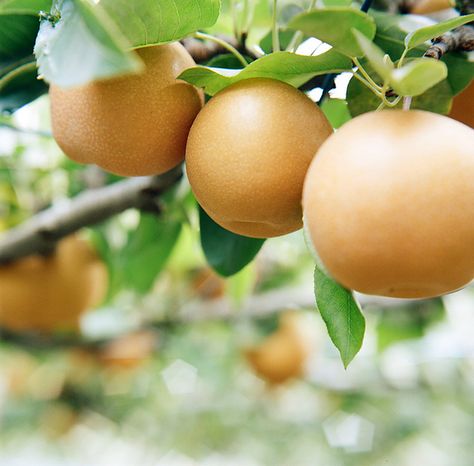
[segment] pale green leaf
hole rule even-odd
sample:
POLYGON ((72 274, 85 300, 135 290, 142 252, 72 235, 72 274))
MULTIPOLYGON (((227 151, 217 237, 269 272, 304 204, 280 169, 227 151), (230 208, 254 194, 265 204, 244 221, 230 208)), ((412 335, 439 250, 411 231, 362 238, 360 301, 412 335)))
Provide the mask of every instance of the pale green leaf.
POLYGON ((447 32, 470 22, 474 20, 474 14, 472 14, 454 18, 432 25, 421 28, 407 35, 405 39, 405 44, 406 48, 411 49, 431 39, 438 37, 447 32))
POLYGON ((47 81, 64 87, 81 85, 93 80, 139 71, 142 65, 138 58, 131 52, 127 51, 128 45, 125 39, 117 29, 114 24, 102 9, 85 0, 65 0, 62 4, 60 11, 61 19, 54 25, 47 21, 42 22, 36 43, 35 50, 40 73, 47 81))
POLYGON ((355 38, 352 30, 357 30, 369 39, 373 39, 375 35, 376 29, 375 23, 373 19, 365 13, 351 8, 334 8, 319 9, 298 15, 289 22, 288 28, 299 30, 308 35, 313 36, 333 46, 337 51, 351 57, 360 56, 364 54, 355 38))
POLYGON ((390 80, 390 84, 395 92, 401 96, 416 96, 420 95, 446 78, 448 73, 446 64, 437 60, 428 58, 415 59, 401 68, 393 71, 390 80))
POLYGON ((260 77, 276 79, 298 87, 317 75, 347 71, 351 69, 351 60, 335 51, 331 50, 318 56, 305 56, 287 52, 277 52, 263 57, 253 62, 243 70, 212 69, 200 66, 189 69, 182 73, 180 78, 197 86, 205 88, 206 94, 213 95, 228 86, 241 80, 260 77))

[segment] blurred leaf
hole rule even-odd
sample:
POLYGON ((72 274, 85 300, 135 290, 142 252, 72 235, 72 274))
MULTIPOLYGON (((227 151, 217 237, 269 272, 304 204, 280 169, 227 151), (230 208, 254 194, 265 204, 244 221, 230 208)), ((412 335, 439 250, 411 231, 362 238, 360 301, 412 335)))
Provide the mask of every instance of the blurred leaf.
POLYGON ((235 234, 223 228, 214 222, 206 213, 202 208, 199 207, 201 244, 208 263, 213 269, 221 275, 228 277, 237 273, 253 260, 261 248, 265 240, 252 238, 247 237, 235 234))
POLYGON ((255 286, 257 276, 254 263, 251 263, 239 272, 227 279, 227 292, 236 306, 240 306, 245 299, 251 294, 255 286))
POLYGON ((288 25, 289 28, 301 31, 308 35, 313 36, 333 46, 338 51, 350 57, 361 56, 363 52, 354 37, 353 30, 357 30, 371 40, 375 37, 376 28, 374 20, 364 12, 350 8, 334 8, 315 10, 299 15, 291 20, 288 25))
POLYGON ((242 69, 242 64, 238 58, 234 54, 228 53, 226 54, 222 54, 212 58, 206 64, 206 66, 211 67, 219 68, 236 69, 242 69))
POLYGON ((51 7, 52 0, 2 0, 0 3, 0 14, 29 15, 37 15, 41 11, 49 11, 51 7))
POLYGON ((427 41, 440 36, 445 33, 470 22, 474 20, 474 14, 471 14, 450 19, 430 26, 428 26, 421 28, 407 35, 404 42, 407 49, 411 49, 427 41))
POLYGON ((319 266, 315 266, 314 278, 315 294, 317 307, 327 327, 329 335, 334 344, 339 350, 343 364, 346 368, 361 348, 363 341, 365 330, 365 320, 359 306, 351 292, 331 279, 319 266))
POLYGON ((395 308, 377 310, 379 315, 379 319, 377 325, 377 342, 378 350, 382 351, 389 346, 398 342, 422 337, 433 323, 438 322, 445 314, 443 302, 441 298, 436 299, 416 302, 399 306, 395 308))
POLYGON ((427 58, 415 59, 401 68, 393 70, 390 80, 390 83, 394 91, 401 96, 417 96, 422 94, 446 78, 448 73, 446 65, 438 60, 427 58))
MULTIPOLYGON (((385 51, 391 58, 394 62, 398 60, 405 49, 404 40, 409 33, 420 29, 420 26, 426 25, 426 18, 415 15, 394 15, 378 12, 371 12, 377 24, 377 32, 375 38, 375 43, 385 51)), ((444 55, 441 61, 445 63, 448 67, 448 76, 446 80, 451 88, 453 96, 462 91, 470 82, 474 73, 474 61, 470 61, 467 54, 455 52, 444 55)), ((408 52, 407 57, 421 57, 429 46, 425 44, 421 44, 408 52)))
POLYGON ((50 21, 42 21, 35 48, 40 74, 48 81, 64 87, 81 85, 93 80, 134 72, 141 70, 141 62, 135 54, 126 51, 129 45, 113 22, 99 6, 91 4, 88 0, 65 0, 61 5, 60 11, 61 19, 53 25, 50 21))
POLYGON ((47 85, 42 81, 37 79, 37 68, 34 60, 16 68, 11 72, 0 78, 0 112, 13 112, 32 101, 44 93, 46 93, 48 89, 47 85))
POLYGON ((126 288, 131 288, 142 293, 149 291, 155 281, 157 276, 165 266, 166 262, 169 257, 178 238, 181 230, 181 222, 171 220, 172 219, 151 214, 142 213, 138 227, 129 234, 129 241, 120 253, 120 267, 123 273, 123 281, 122 286, 126 288))
POLYGON ((36 98, 47 91, 47 86, 37 79, 36 63, 33 54, 33 49, 39 26, 39 19, 25 14, 5 14, 15 11, 30 11, 26 9, 28 2, 14 1, 0 4, 0 112, 12 112, 36 98))
POLYGON ((323 0, 323 2, 326 7, 341 6, 350 6, 352 2, 352 0, 323 0))
POLYGON ((135 47, 166 42, 179 39, 193 32, 213 25, 218 18, 220 7, 220 0, 136 0, 132 1, 126 0, 102 0, 100 4, 114 20, 131 44, 135 47))
POLYGON ((394 67, 393 63, 388 55, 369 39, 358 31, 354 30, 353 32, 359 44, 371 66, 384 81, 389 82, 391 78, 394 67))
POLYGON ((230 85, 245 79, 260 77, 276 79, 297 87, 303 84, 313 77, 322 74, 343 72, 351 69, 351 61, 344 56, 331 50, 318 56, 304 56, 286 52, 277 52, 263 57, 253 62, 241 71, 237 70, 212 69, 200 66, 188 69, 181 74, 180 78, 199 87, 203 87, 208 95, 214 95, 221 90, 230 85))
MULTIPOLYGON (((444 80, 432 87, 422 94, 413 98, 411 108, 416 109, 425 110, 437 113, 446 114, 449 112, 453 95, 448 80, 444 80)), ((347 91, 347 100, 350 113, 353 117, 367 112, 376 110, 380 104, 380 99, 374 94, 363 84, 354 78, 351 78, 347 91)), ((369 63, 364 63, 365 68, 373 77, 374 73, 370 68, 369 63)), ((396 108, 402 108, 403 103, 400 101, 396 108)))
MULTIPOLYGON (((290 30, 279 30, 279 40, 281 49, 284 50, 288 47, 296 31, 290 30)), ((267 54, 272 53, 273 49, 272 37, 273 35, 272 31, 269 31, 261 40, 259 45, 263 51, 267 54)))
POLYGON ((324 100, 320 107, 323 112, 330 122, 332 126, 336 129, 340 127, 352 118, 348 108, 346 100, 329 98, 324 100))
POLYGON ((32 55, 35 40, 39 27, 39 20, 33 16, 19 15, 4 15, 0 13, 0 75, 10 71, 15 67, 15 63, 25 57, 32 55))

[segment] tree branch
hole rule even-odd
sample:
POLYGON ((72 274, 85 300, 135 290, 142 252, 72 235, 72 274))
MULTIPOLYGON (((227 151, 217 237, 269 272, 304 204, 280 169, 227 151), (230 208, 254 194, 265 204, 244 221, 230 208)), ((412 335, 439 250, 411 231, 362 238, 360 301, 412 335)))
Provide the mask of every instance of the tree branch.
POLYGON ((425 53, 424 56, 431 58, 440 59, 447 53, 453 51, 474 51, 474 25, 469 24, 460 27, 441 36, 433 40, 433 43, 425 53))
POLYGON ((147 209, 158 209, 157 197, 176 183, 181 176, 181 166, 163 175, 152 177, 143 177, 127 179, 105 187, 86 191, 71 200, 66 200, 36 215, 24 223, 12 229, 0 236, 0 264, 15 260, 35 253, 46 254, 53 250, 58 240, 86 226, 94 225, 130 208, 147 209))

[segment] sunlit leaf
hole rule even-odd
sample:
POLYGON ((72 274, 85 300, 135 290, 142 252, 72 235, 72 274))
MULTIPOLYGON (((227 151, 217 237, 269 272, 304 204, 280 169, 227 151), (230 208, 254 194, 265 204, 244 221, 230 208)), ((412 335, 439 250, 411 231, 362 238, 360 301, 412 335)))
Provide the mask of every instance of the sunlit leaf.
POLYGON ((365 319, 356 300, 351 292, 340 285, 331 278, 318 266, 316 266, 314 277, 315 294, 317 307, 327 327, 329 335, 334 344, 338 348, 343 363, 346 368, 359 351, 362 345, 365 331, 365 319))
POLYGON ((141 46, 166 42, 179 39, 190 33, 213 25, 218 18, 220 6, 219 0, 122 0, 101 0, 100 4, 116 23, 132 45, 136 47, 141 46))
POLYGON ((370 16, 358 10, 350 8, 335 8, 330 8, 314 10, 297 16, 289 22, 288 27, 294 29, 301 31, 308 35, 313 36, 333 46, 337 51, 351 57, 360 56, 364 54, 355 38, 352 31, 357 30, 370 40, 374 38, 376 30, 375 22, 370 16))
POLYGON ((405 46, 410 49, 422 44, 431 39, 438 37, 447 32, 470 22, 474 21, 474 14, 471 14, 450 19, 430 26, 428 26, 421 28, 407 35, 405 39, 405 46))
POLYGON ((213 95, 228 86, 241 80, 259 77, 265 77, 280 80, 297 87, 303 84, 313 77, 321 74, 343 72, 351 69, 351 61, 346 57, 332 50, 318 56, 305 56, 287 52, 277 52, 263 57, 253 62, 242 70, 213 69, 200 66, 188 69, 179 77, 197 86, 204 88, 207 94, 213 95))
POLYGON ((401 96, 417 96, 422 94, 432 87, 446 78, 448 73, 445 63, 432 59, 424 58, 416 59, 399 69, 395 69, 392 73, 390 79, 390 83, 394 91, 401 96))

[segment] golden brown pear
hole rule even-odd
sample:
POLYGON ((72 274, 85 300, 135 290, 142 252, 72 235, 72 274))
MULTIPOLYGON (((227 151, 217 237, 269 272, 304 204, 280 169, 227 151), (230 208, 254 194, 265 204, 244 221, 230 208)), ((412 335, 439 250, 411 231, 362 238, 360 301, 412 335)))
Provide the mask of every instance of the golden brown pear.
POLYGON ((254 348, 246 350, 245 355, 247 360, 257 375, 266 381, 271 384, 281 384, 293 378, 299 377, 303 374, 305 365, 310 355, 312 346, 310 337, 305 330, 305 325, 303 320, 299 314, 292 312, 287 312, 281 316, 278 330, 266 338, 264 341, 254 348))
POLYGON ((93 82, 84 86, 69 88, 50 87, 52 123, 54 137, 66 155, 77 162, 96 164, 108 171, 123 176, 138 176, 164 173, 178 164, 184 159, 186 142, 191 124, 202 107, 203 99, 202 93, 188 83, 176 79, 184 70, 196 64, 181 44, 173 43, 138 49, 137 53, 146 65, 143 73, 93 82))
POLYGON ((301 199, 304 176, 313 157, 320 145, 332 132, 332 128, 324 115, 314 103, 300 91, 285 83, 270 79, 257 78, 239 82, 225 89, 212 98, 195 120, 189 136, 186 154, 187 172, 192 189, 198 201, 211 218, 223 227, 238 234, 261 238, 278 236, 298 230, 302 225, 301 199))
POLYGON ((74 235, 60 241, 54 254, 48 257, 31 256, 0 267, 0 326, 15 331, 33 331, 52 332, 58 330, 77 330, 80 317, 85 311, 99 303, 106 293, 108 278, 105 266, 86 242, 74 235))
POLYGON ((454 1, 450 0, 415 0, 410 10, 410 13, 415 14, 423 15, 432 13, 454 7, 454 1))
POLYGON ((471 81, 470 85, 458 95, 453 99, 453 104, 449 116, 454 119, 459 121, 473 128, 474 128, 474 81, 471 81))
POLYGON ((303 206, 306 224, 315 249, 329 273, 339 282, 348 288, 369 294, 406 298, 427 298, 451 292, 469 283, 474 277, 474 130, 445 116, 422 111, 389 110, 364 114, 348 122, 322 146, 308 172, 304 188, 303 206))

